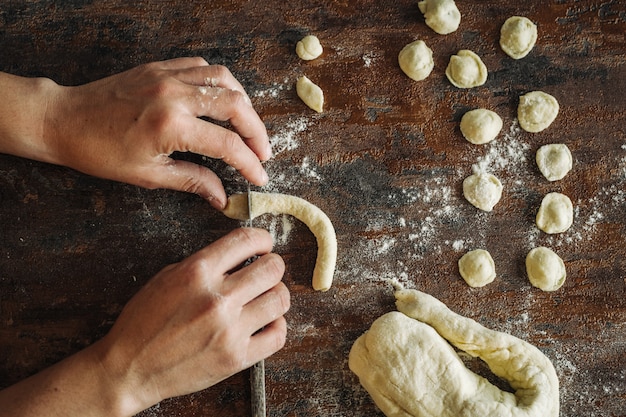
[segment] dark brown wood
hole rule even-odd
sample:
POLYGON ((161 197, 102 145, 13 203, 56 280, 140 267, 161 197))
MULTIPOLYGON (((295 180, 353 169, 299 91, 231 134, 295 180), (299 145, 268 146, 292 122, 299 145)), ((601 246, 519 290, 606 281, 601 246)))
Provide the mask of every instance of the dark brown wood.
MULTIPOLYGON (((560 379, 562 416, 626 416, 626 132, 624 121, 626 98, 626 14, 624 1, 457 1, 462 17, 460 30, 444 37, 427 28, 415 1, 216 1, 63 1, 0 2, 0 70, 27 76, 46 76, 68 85, 82 84, 149 61, 194 55, 228 66, 247 88, 275 143, 276 157, 266 165, 272 180, 266 190, 298 195, 321 207, 338 230, 339 254, 335 284, 326 294, 313 291, 310 284, 315 257, 315 240, 304 225, 289 219, 262 217, 255 225, 269 228, 276 234, 276 250, 287 262, 285 281, 292 293, 288 342, 282 351, 265 361, 268 416, 381 416, 346 364, 350 346, 379 315, 394 309, 390 277, 435 295, 455 310, 497 330, 507 331, 536 345, 553 361, 560 379), (550 294, 531 287, 523 271, 525 254, 538 244, 552 247, 565 261, 569 275, 563 289, 550 294), (538 134, 524 133, 515 124, 518 95, 540 89, 557 97, 562 109, 552 127, 538 134), (492 213, 480 213, 462 198, 461 181, 481 162, 504 182, 504 197, 492 213), (539 41, 528 57, 515 62, 498 48, 499 27, 511 15, 525 15, 538 24, 539 41), (544 235, 533 224, 542 196, 553 190, 568 194, 576 207, 571 230, 559 236, 544 235), (465 91, 451 86, 443 74, 450 54, 468 48, 480 55, 490 71, 487 84, 465 91), (464 111, 485 106, 501 114, 505 129, 494 143, 480 147, 464 141, 457 125, 464 111), (487 248, 495 260, 498 278, 484 289, 470 289, 458 275, 457 261, 467 249, 487 248), (534 164, 534 152, 545 143, 567 143, 574 156, 574 169, 563 181, 548 183, 534 164), (396 56, 403 46, 419 37, 434 50, 435 70, 424 82, 413 82, 401 73, 396 56), (319 116, 304 106, 295 94, 294 83, 302 73, 322 87, 326 97, 325 112, 319 116), (309 32, 318 36, 326 50, 320 59, 304 63, 294 54, 295 42, 309 32)), ((67 169, 0 154, 0 386, 9 385, 85 347, 106 333, 128 299, 160 268, 191 254, 241 224, 224 218, 196 196, 166 191, 150 191, 83 175, 67 169)), ((245 371, 201 393, 164 401, 141 416, 250 416, 249 372, 245 371)), ((219 162, 188 156, 219 171, 229 192, 245 191, 245 184, 219 162)))

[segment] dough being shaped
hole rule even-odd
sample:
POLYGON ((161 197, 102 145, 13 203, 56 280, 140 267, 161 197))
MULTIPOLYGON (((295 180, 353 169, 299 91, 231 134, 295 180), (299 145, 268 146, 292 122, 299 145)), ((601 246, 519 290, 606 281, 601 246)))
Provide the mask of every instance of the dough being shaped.
POLYGON ((549 127, 556 118, 559 110, 559 105, 555 97, 541 91, 533 91, 521 96, 518 107, 518 118, 521 128, 528 132, 534 133, 539 132, 549 127))
POLYGON ((459 88, 470 88, 482 85, 486 82, 488 73, 487 68, 478 55, 469 50, 460 50, 456 55, 452 55, 445 72, 446 76, 453 85, 459 88))
POLYGON ((469 202, 477 208, 487 212, 492 211, 494 206, 499 202, 502 194, 503 187, 500 181, 492 174, 484 172, 478 172, 467 177, 463 182, 463 193, 468 202, 469 202))
POLYGON ((500 35, 500 45, 503 51, 513 59, 520 59, 526 56, 533 48, 537 39, 537 27, 532 21, 525 17, 517 16, 512 16, 507 19, 501 28, 500 35))
POLYGON ((489 252, 482 249, 478 249, 468 252, 459 259, 458 264, 460 274, 469 286, 474 287, 481 287, 492 282, 496 278, 495 264, 489 252))
POLYGON ((573 206, 569 197, 561 193, 553 192, 544 196, 536 217, 536 223, 539 228, 546 233, 551 234, 562 233, 569 229, 573 222, 573 206))
POLYGON ((510 417, 559 417, 559 382, 554 367, 548 358, 536 347, 509 334, 488 329, 471 319, 454 313, 441 302, 428 294, 414 290, 399 290, 395 293, 398 312, 390 312, 375 320, 370 329, 357 339, 349 353, 349 367, 359 378, 360 382, 384 414, 389 417, 483 417, 487 416, 510 417), (448 342, 472 356, 482 359, 495 375, 507 380, 515 393, 500 390, 486 379, 469 370, 448 342))
POLYGON ((430 74, 434 67, 433 54, 432 50, 421 40, 417 40, 405 46, 400 52, 398 56, 398 60, 400 67, 405 74, 413 80, 420 81, 426 78, 430 74))
POLYGON ((426 0, 418 2, 418 7, 425 17, 425 21, 428 26, 437 33, 444 35, 451 33, 457 30, 459 26, 461 18, 461 15, 454 1, 452 0, 426 0))
POLYGON ((531 250, 526 257, 526 269, 529 280, 532 285, 544 291, 553 291, 557 290, 564 284, 566 277, 566 270, 563 260, 557 254, 547 247, 538 247, 531 250))
POLYGON ((323 48, 319 40, 316 36, 312 35, 307 35, 301 40, 297 42, 296 47, 296 53, 301 59, 306 60, 312 60, 318 58, 323 52, 323 48))
POLYGON ((297 81, 296 86, 296 90, 297 94, 304 103, 310 108, 320 113, 323 111, 324 97, 322 89, 305 76, 301 76, 297 81))
POLYGON ((536 162, 540 171, 548 181, 556 181, 564 178, 571 169, 573 164, 572 155, 566 144, 549 144, 541 147, 537 150, 536 157, 536 162))
POLYGON ((253 219, 266 213, 279 214, 289 214, 306 224, 316 238, 318 248, 316 262, 313 274, 312 284, 314 289, 320 291, 326 291, 331 287, 337 258, 337 242, 334 227, 326 214, 316 206, 299 197, 283 194, 250 192, 250 209, 248 205, 248 193, 230 195, 226 208, 222 211, 227 217, 238 220, 244 220, 253 219))
POLYGON ((460 129, 463 135, 470 143, 477 144, 484 144, 493 140, 499 133, 503 126, 503 122, 498 114, 488 109, 481 108, 469 111, 464 114, 460 123, 460 129))

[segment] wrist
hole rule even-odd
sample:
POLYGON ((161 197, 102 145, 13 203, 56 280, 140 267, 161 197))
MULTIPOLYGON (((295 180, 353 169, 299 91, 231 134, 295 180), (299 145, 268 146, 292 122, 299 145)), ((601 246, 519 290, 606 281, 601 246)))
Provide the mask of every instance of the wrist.
POLYGON ((3 73, 0 73, 0 88, 4 96, 0 104, 0 152, 51 163, 56 163, 56 152, 46 136, 49 112, 53 107, 62 88, 53 81, 47 78, 26 78, 3 73))

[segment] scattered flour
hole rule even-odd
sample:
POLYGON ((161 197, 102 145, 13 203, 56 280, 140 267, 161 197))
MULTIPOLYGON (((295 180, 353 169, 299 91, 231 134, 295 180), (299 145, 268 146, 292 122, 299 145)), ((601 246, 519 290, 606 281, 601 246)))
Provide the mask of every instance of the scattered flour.
POLYGON ((290 85, 289 80, 286 79, 282 84, 274 83, 269 87, 265 89, 253 91, 250 95, 255 98, 278 98, 281 92, 286 89, 286 86, 290 85))
POLYGON ((274 154, 277 155, 283 152, 293 150, 298 148, 299 144, 297 140, 297 135, 307 129, 309 125, 308 119, 304 117, 300 117, 289 122, 285 127, 280 129, 271 136, 270 137, 270 141, 274 154))
POLYGON ((517 119, 515 119, 508 130, 503 136, 492 141, 486 154, 477 163, 472 166, 473 172, 489 172, 504 171, 515 172, 520 170, 527 161, 527 156, 531 146, 520 140, 520 135, 522 134, 522 130, 519 126, 517 119))

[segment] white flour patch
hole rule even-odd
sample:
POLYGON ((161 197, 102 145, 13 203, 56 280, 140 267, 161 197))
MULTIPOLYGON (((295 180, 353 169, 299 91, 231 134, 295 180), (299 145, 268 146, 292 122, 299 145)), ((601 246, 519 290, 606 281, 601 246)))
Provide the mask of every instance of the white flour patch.
POLYGON ((298 148, 299 144, 297 137, 298 134, 304 131, 308 128, 309 123, 308 119, 302 117, 291 121, 283 128, 280 129, 269 138, 274 154, 277 155, 286 151, 290 151, 298 148))
POLYGON ((490 143, 487 153, 475 164, 472 166, 473 172, 490 172, 505 171, 514 172, 520 170, 526 162, 528 153, 530 149, 530 145, 521 141, 519 137, 522 133, 517 120, 514 120, 509 129, 503 136, 496 139, 490 143))
POLYGON ((257 90, 251 93, 252 98, 278 98, 281 92, 284 91, 289 84, 289 80, 285 80, 283 84, 274 83, 267 88, 261 90, 257 90))
POLYGON ((299 170, 300 173, 307 178, 312 179, 319 181, 322 179, 320 175, 317 171, 315 166, 312 165, 309 157, 305 157, 303 160, 299 170))

